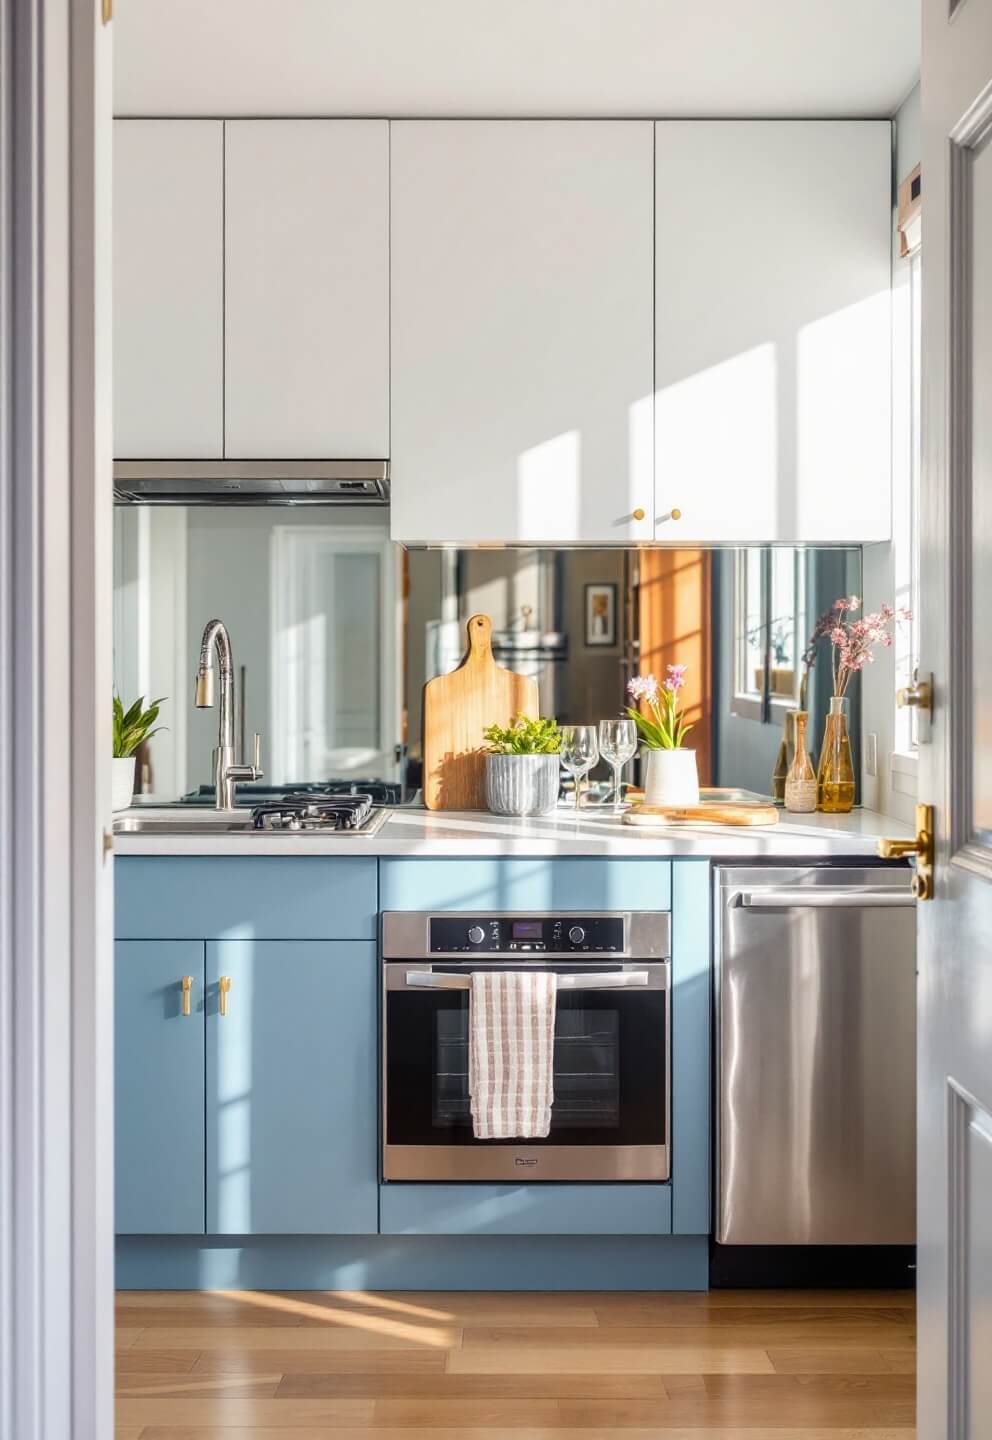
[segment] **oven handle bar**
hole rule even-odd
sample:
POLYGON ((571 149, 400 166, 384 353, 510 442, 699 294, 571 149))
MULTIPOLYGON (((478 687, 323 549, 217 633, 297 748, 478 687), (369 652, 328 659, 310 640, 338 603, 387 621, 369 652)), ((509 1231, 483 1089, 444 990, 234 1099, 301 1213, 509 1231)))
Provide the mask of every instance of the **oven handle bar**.
MULTIPOLYGON (((561 974, 557 976, 557 988, 561 990, 599 990, 644 987, 650 983, 649 972, 642 970, 598 974, 561 974)), ((427 971, 409 971, 406 976, 406 985, 424 988, 451 990, 469 990, 471 986, 471 976, 427 971)))

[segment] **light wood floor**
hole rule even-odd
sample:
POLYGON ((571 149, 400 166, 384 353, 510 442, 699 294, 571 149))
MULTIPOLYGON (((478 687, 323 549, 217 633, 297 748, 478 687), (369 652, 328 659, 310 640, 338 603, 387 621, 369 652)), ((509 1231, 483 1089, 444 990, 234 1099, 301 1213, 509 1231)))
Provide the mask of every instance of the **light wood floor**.
POLYGON ((906 1292, 717 1292, 706 1296, 602 1293, 553 1294, 133 1292, 118 1295, 118 1440, 430 1440, 657 1440, 913 1440, 915 1344, 913 1297, 906 1292))

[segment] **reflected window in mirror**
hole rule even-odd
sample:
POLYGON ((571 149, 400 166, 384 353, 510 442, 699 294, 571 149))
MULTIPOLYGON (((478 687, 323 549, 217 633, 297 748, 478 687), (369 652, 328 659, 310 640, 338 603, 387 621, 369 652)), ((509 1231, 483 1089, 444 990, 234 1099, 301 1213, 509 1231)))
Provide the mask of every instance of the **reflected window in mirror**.
POLYGON ((807 623, 805 551, 787 548, 737 550, 734 555, 734 594, 733 629, 736 652, 731 712, 751 719, 769 718, 765 707, 795 707, 799 702, 802 671, 801 659, 806 640, 807 623))

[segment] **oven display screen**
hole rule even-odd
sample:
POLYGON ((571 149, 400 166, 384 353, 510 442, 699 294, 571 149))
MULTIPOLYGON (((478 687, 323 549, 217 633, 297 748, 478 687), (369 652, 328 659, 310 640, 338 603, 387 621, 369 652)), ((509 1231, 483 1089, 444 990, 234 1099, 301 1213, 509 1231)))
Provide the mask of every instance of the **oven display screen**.
POLYGON ((514 920, 511 925, 512 940, 535 940, 540 941, 543 937, 543 926, 540 920, 514 920))

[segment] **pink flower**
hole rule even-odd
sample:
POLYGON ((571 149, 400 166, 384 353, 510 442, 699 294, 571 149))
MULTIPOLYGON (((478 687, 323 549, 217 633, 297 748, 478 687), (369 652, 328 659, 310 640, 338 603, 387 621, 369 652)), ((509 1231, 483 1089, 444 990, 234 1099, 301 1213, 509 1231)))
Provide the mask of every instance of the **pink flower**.
POLYGON ((688 666, 684 664, 668 664, 664 688, 669 693, 675 694, 685 685, 685 676, 688 666))
POLYGON ((652 673, 645 676, 633 677, 628 683, 627 689, 631 697, 636 701, 646 700, 652 704, 657 698, 659 689, 658 682, 652 673))

